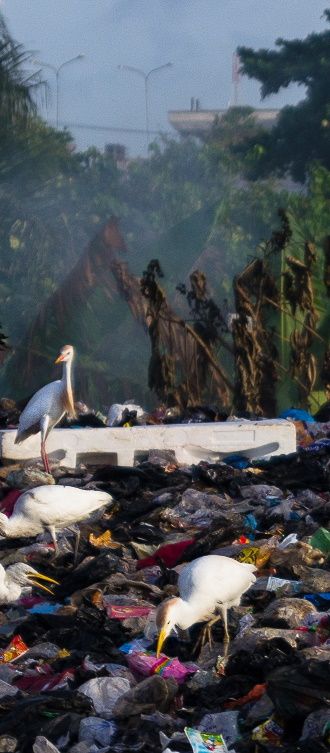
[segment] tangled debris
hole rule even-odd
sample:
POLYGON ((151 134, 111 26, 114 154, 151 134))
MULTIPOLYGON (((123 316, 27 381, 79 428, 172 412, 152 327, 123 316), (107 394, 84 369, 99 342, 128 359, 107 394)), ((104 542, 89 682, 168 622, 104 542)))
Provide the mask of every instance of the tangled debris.
MULTIPOLYGON (((111 466, 70 470, 56 466, 52 481, 59 485, 110 492, 114 501, 99 519, 80 522, 79 556, 74 566, 74 532, 66 529, 58 534, 58 555, 48 534, 25 540, 0 539, 0 562, 4 568, 21 561, 59 582, 47 596, 35 588, 22 595, 18 602, 0 607, 0 750, 22 753, 98 753, 131 751, 181 753, 192 750, 212 750, 242 753, 272 753, 276 748, 286 753, 322 753, 328 749, 330 729, 329 693, 330 643, 330 533, 330 454, 329 425, 324 425, 322 439, 316 421, 301 433, 302 447, 291 456, 251 462, 234 459, 223 463, 178 467, 172 453, 150 453, 149 459, 133 468, 111 466), (213 645, 194 650, 202 625, 194 625, 189 632, 168 638, 163 655, 156 657, 155 609, 166 597, 176 595, 178 574, 183 564, 213 552, 257 565, 257 581, 229 613, 230 650, 225 662, 222 620, 213 627, 213 645)), ((1 508, 9 517, 22 490, 48 481, 38 466, 23 469, 6 467, 0 469, 1 508)))

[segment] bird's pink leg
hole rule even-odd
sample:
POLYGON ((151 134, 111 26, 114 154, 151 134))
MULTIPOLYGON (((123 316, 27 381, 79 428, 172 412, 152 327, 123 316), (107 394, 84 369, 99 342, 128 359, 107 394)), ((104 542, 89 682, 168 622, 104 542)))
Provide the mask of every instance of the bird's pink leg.
POLYGON ((46 451, 45 443, 49 429, 49 415, 44 415, 41 420, 40 424, 41 436, 41 457, 43 461, 45 471, 50 474, 50 470, 49 463, 46 451))
POLYGON ((43 461, 45 472, 46 470, 46 473, 50 474, 51 471, 50 470, 48 458, 46 451, 45 444, 45 442, 41 442, 41 457, 43 461))

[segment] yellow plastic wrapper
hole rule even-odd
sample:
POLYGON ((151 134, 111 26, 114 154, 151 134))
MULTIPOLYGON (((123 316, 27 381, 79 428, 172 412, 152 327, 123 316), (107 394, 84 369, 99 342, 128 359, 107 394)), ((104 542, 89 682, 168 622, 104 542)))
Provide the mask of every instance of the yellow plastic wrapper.
POLYGON ((283 728, 276 722, 271 718, 265 722, 253 729, 252 734, 252 739, 256 742, 265 743, 274 747, 282 747, 283 728))
POLYGON ((239 562, 251 564, 256 564, 259 556, 260 550, 260 548, 255 546, 247 546, 240 552, 237 558, 239 562))
POLYGON ((112 540, 112 535, 110 531, 111 530, 107 530, 98 537, 91 533, 89 537, 89 542, 94 546, 100 548, 106 548, 117 549, 121 547, 119 543, 112 540))
POLYGON ((258 569, 263 567, 268 561, 272 552, 273 552, 276 547, 277 541, 273 536, 272 539, 261 547, 255 546, 247 546, 239 553, 238 557, 238 561, 250 564, 255 564, 258 569))
POLYGON ((56 659, 61 659, 69 657, 71 654, 71 652, 64 648, 65 649, 60 649, 56 657, 56 659))

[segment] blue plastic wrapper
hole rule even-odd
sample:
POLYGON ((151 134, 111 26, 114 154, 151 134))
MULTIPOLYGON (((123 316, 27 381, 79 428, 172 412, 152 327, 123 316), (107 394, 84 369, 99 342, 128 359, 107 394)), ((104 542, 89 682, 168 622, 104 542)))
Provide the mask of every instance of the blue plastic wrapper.
POLYGON ((318 440, 317 440, 311 444, 306 447, 303 447, 299 449, 302 454, 306 454, 321 450, 322 449, 330 449, 330 439, 326 438, 318 440))
POLYGON ((244 517, 244 526, 246 530, 253 531, 257 529, 258 525, 258 523, 255 517, 251 512, 244 517))
POLYGON ((235 454, 225 457, 223 462, 237 469, 244 469, 248 468, 251 464, 249 460, 243 456, 236 454, 235 454))
POLYGON ((265 499, 265 503, 266 507, 271 508, 276 506, 280 504, 282 500, 280 497, 278 497, 271 495, 267 495, 265 499))
POLYGON ((143 652, 153 644, 151 640, 144 638, 136 639, 132 641, 126 643, 119 647, 120 651, 125 654, 129 654, 135 652, 143 652))
POLYGON ((306 594, 302 597, 309 601, 320 610, 325 610, 329 609, 330 605, 330 592, 326 592, 322 593, 310 594, 306 594))
POLYGON ((312 415, 308 412, 304 410, 291 408, 292 409, 283 410, 279 416, 280 419, 292 418, 294 420, 299 421, 303 421, 309 423, 315 423, 315 420, 312 415))
POLYGON ((46 602, 38 604, 35 605, 31 608, 27 610, 30 614, 51 614, 57 612, 63 605, 61 604, 55 603, 49 603, 46 602))

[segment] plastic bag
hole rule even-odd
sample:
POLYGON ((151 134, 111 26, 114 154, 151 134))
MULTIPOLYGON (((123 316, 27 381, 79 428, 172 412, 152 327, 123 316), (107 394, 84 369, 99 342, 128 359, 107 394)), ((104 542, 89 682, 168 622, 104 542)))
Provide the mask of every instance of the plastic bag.
POLYGON ((178 684, 171 678, 166 679, 157 675, 154 675, 143 680, 121 697, 119 699, 115 705, 113 716, 115 718, 123 719, 145 713, 152 713, 157 710, 163 712, 167 712, 178 690, 178 684))
POLYGON ((92 700, 96 713, 104 719, 111 719, 113 710, 116 703, 121 696, 130 690, 130 684, 127 679, 118 677, 111 678, 107 677, 98 677, 89 680, 79 687, 79 692, 87 696, 92 700))
POLYGON ((240 736, 238 726, 239 711, 225 711, 223 712, 206 714, 202 719, 199 725, 199 730, 203 732, 207 731, 208 733, 215 734, 221 733, 227 745, 231 747, 240 736))
POLYGON ((195 664, 186 665, 182 664, 176 657, 172 659, 164 655, 157 658, 155 654, 151 653, 144 653, 132 653, 128 655, 128 664, 131 671, 144 676, 150 676, 157 673, 165 678, 173 678, 178 684, 182 684, 188 676, 195 673, 200 668, 195 664))
POLYGON ((41 674, 37 671, 34 675, 28 674, 15 681, 16 687, 25 692, 33 694, 58 689, 67 689, 69 680, 74 681, 74 670, 66 670, 62 672, 55 674, 51 671, 41 674))
POLYGON ((158 628, 156 622, 156 610, 154 609, 149 613, 144 629, 144 638, 148 640, 153 642, 156 638, 158 634, 158 628))
POLYGON ((37 736, 33 745, 33 753, 60 753, 58 748, 45 737, 43 736, 37 736))
POLYGON ((320 550, 326 554, 330 554, 330 531, 324 528, 319 528, 313 535, 310 539, 309 542, 312 547, 320 550))
POLYGON ((288 591, 291 593, 298 593, 302 590, 303 584, 301 581, 295 581, 287 579, 283 579, 272 576, 268 578, 266 589, 268 591, 276 591, 283 587, 288 587, 287 594, 288 596, 288 591))
POLYGON ((323 708, 313 712, 307 716, 304 723, 300 740, 307 740, 311 738, 319 738, 325 735, 326 729, 326 725, 330 723, 330 709, 323 708))
POLYGON ((330 702, 329 672, 330 668, 330 646, 328 649, 323 646, 305 649, 300 652, 300 665, 284 666, 274 670, 267 677, 267 692, 274 704, 277 713, 286 720, 298 716, 305 718, 307 714, 323 706, 329 706, 330 702))
POLYGON ((52 614, 56 613, 59 609, 63 607, 63 604, 44 602, 40 602, 36 604, 31 608, 27 610, 30 614, 52 614))
POLYGON ((299 543, 298 542, 297 535, 296 533, 292 533, 288 535, 277 545, 278 550, 279 549, 284 549, 288 546, 299 543))
POLYGON ((102 746, 108 746, 117 731, 116 725, 110 721, 91 716, 81 720, 79 728, 79 741, 85 741, 91 743, 96 743, 102 746))
POLYGON ((0 699, 5 697, 8 696, 13 696, 17 694, 18 692, 18 688, 14 687, 6 682, 0 679, 0 699))
POLYGON ((152 643, 152 641, 146 638, 142 638, 140 639, 136 639, 132 641, 126 643, 119 647, 119 651, 125 654, 130 654, 136 652, 142 652, 149 647, 152 643))
POLYGON ((306 599, 315 605, 319 609, 330 609, 330 592, 323 592, 325 593, 304 594, 302 598, 306 599))
POLYGON ((107 425, 110 427, 120 426, 123 418, 123 414, 125 410, 129 413, 135 413, 137 418, 141 418, 145 413, 144 409, 140 406, 135 404, 128 401, 123 404, 113 404, 110 408, 108 414, 107 421, 107 425))
POLYGON ((174 543, 161 546, 149 557, 142 559, 137 562, 136 569, 139 570, 149 566, 156 565, 161 561, 165 566, 170 568, 175 566, 187 548, 194 543, 195 539, 187 539, 189 540, 179 541, 174 543))

